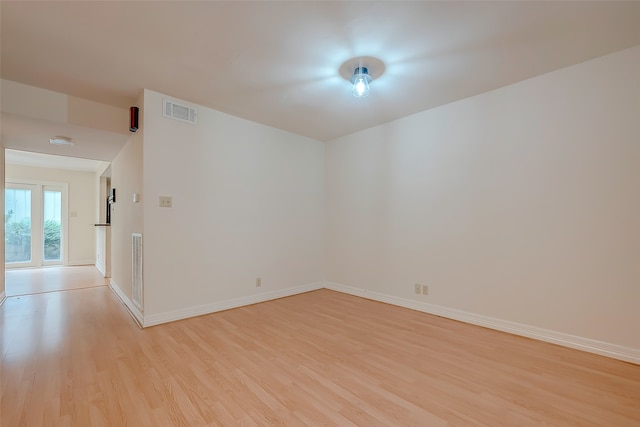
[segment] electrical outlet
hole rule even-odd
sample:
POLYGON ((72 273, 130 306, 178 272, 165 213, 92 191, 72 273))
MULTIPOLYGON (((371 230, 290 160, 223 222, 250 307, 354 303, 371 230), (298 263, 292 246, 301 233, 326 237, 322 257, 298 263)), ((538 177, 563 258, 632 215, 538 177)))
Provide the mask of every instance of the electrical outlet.
POLYGON ((421 292, 421 285, 419 284, 415 284, 414 286, 414 290, 415 294, 420 294, 421 292))
POLYGON ((256 287, 261 287, 261 278, 259 277, 257 278, 256 279, 256 287))
POLYGON ((159 199, 159 205, 160 207, 171 208, 172 206, 172 197, 168 196, 160 196, 159 199))
POLYGON ((428 285, 422 285, 422 294, 424 295, 428 295, 428 285))

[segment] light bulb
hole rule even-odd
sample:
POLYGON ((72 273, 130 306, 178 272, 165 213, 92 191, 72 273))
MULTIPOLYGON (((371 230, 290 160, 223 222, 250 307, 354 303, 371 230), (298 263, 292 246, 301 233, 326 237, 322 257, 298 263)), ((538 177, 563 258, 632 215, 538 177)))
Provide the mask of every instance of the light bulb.
POLYGON ((353 84, 352 91, 353 96, 360 98, 366 97, 370 91, 369 82, 371 81, 371 77, 369 76, 367 68, 363 67, 358 67, 355 71, 353 76, 351 80, 353 84))
POLYGON ((368 95, 369 93, 369 86, 366 80, 363 76, 359 76, 361 77, 358 77, 354 86, 354 96, 359 97, 364 97, 368 95))

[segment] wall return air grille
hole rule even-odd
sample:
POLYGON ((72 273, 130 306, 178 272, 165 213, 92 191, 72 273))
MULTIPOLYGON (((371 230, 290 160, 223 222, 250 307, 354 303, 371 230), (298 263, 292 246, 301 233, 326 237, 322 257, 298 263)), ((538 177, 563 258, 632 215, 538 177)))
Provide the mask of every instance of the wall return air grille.
POLYGON ((163 112, 164 117, 182 121, 193 124, 197 124, 197 111, 195 108, 182 104, 177 103, 166 98, 162 100, 164 105, 163 112))
POLYGON ((132 301, 138 310, 143 311, 143 266, 142 264, 143 260, 142 233, 132 233, 132 301))

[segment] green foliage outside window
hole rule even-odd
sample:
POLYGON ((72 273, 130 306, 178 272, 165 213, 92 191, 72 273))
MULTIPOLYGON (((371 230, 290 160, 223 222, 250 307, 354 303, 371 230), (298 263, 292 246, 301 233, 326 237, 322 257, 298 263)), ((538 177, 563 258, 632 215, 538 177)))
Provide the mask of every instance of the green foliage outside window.
MULTIPOLYGON (((30 260, 31 244, 31 223, 28 217, 18 222, 11 220, 14 214, 13 209, 5 213, 5 254, 6 262, 18 262, 30 260)), ((61 258, 60 251, 61 225, 58 221, 52 220, 46 220, 44 224, 44 260, 57 260, 61 258)))
POLYGON ((44 260, 55 260, 60 259, 60 245, 61 227, 60 223, 54 220, 46 220, 44 224, 44 260))

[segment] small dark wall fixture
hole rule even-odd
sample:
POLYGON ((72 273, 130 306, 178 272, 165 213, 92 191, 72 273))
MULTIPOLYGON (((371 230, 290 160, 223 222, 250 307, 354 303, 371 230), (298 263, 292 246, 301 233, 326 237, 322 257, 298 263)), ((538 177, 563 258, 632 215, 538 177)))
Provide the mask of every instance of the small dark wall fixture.
POLYGON ((111 222, 111 206, 116 200, 116 192, 114 187, 110 191, 109 197, 107 198, 106 209, 106 224, 110 224, 111 222))
POLYGON ((130 132, 135 132, 138 130, 139 118, 139 109, 137 106, 134 106, 130 107, 130 132))

